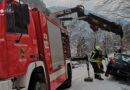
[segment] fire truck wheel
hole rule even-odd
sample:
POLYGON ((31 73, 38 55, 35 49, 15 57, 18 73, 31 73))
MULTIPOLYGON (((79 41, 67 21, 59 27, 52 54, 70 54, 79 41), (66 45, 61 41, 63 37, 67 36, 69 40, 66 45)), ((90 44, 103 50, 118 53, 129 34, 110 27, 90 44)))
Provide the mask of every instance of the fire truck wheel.
POLYGON ((46 85, 43 81, 43 79, 42 74, 38 74, 34 75, 30 82, 29 89, 27 90, 46 90, 46 85))
POLYGON ((72 79, 72 73, 71 68, 72 67, 68 66, 68 74, 67 85, 66 86, 67 88, 71 87, 72 79))
POLYGON ((36 83, 35 81, 32 85, 32 90, 46 90, 45 86, 46 88, 45 83, 37 81, 36 83))
POLYGON ((71 87, 72 79, 72 71, 70 65, 68 65, 67 68, 68 78, 61 86, 61 88, 65 89, 66 88, 70 88, 71 87))

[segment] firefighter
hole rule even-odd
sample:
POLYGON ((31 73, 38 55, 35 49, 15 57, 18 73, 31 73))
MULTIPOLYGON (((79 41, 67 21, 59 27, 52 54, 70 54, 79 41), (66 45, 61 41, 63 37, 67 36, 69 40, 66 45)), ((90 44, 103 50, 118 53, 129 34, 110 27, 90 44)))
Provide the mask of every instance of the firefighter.
POLYGON ((101 76, 99 63, 101 59, 100 50, 102 49, 98 46, 96 46, 96 48, 92 53, 91 57, 90 58, 90 63, 91 63, 94 70, 94 74, 95 78, 100 80, 104 80, 101 76))
POLYGON ((99 58, 100 56, 98 64, 100 69, 100 72, 103 73, 104 73, 104 68, 102 62, 102 60, 106 58, 107 56, 108 55, 103 55, 102 52, 102 50, 99 50, 99 58))

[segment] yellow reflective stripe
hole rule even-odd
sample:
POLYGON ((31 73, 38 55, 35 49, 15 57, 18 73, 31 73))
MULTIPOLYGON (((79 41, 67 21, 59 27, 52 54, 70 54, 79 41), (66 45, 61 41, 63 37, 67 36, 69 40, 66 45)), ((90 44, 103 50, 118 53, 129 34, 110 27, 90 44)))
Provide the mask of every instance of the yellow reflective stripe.
POLYGON ((101 73, 93 73, 96 75, 101 75, 101 73))
POLYGON ((94 59, 90 59, 90 62, 96 62, 98 61, 94 59))
POLYGON ((94 57, 96 52, 94 51, 92 52, 94 53, 93 56, 90 58, 93 58, 94 57))
POLYGON ((90 59, 90 62, 100 62, 100 60, 92 59, 90 59))

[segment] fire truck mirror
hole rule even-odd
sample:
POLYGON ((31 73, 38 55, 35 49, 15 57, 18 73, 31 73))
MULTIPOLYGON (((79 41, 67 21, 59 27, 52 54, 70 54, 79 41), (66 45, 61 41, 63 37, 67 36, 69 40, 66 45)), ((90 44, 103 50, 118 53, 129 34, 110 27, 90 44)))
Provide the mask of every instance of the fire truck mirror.
POLYGON ((16 26, 18 26, 22 28, 26 27, 30 22, 30 19, 28 5, 26 4, 22 4, 18 5, 13 5, 14 9, 15 20, 16 26))

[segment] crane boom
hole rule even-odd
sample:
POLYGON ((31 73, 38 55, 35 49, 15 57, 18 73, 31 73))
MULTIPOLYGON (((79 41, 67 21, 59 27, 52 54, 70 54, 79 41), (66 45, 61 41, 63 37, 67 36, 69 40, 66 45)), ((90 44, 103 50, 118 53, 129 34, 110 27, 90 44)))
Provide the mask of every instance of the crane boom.
POLYGON ((81 20, 82 20, 89 23, 91 28, 95 31, 97 31, 99 27, 102 31, 103 30, 115 33, 115 34, 120 35, 121 38, 123 38, 123 33, 122 26, 121 25, 116 23, 117 22, 112 22, 108 20, 96 15, 91 13, 85 14, 84 11, 85 11, 84 6, 80 5, 77 6, 73 8, 71 8, 61 11, 57 12, 54 14, 61 19, 62 20, 71 20, 75 19, 71 17, 65 18, 61 18, 59 17, 62 17, 66 15, 72 14, 73 13, 77 13, 78 18, 76 19, 81 20))
POLYGON ((79 16, 84 16, 85 15, 84 12, 84 6, 80 5, 77 6, 73 8, 68 9, 57 12, 54 14, 58 17, 60 17, 74 13, 77 13, 81 15, 79 16))

